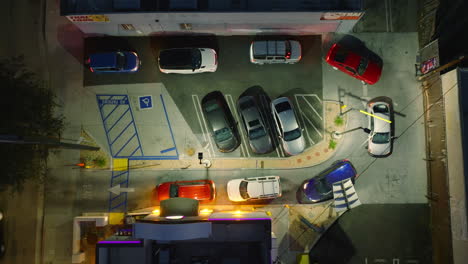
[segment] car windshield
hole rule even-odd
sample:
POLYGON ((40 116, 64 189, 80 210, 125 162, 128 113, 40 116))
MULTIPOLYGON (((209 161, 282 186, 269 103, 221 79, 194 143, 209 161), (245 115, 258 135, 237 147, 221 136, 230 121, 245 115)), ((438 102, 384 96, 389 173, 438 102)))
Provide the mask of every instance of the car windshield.
POLYGON ((125 55, 121 52, 117 52, 117 68, 119 69, 123 69, 126 63, 126 59, 125 55))
POLYGON ((192 49, 192 68, 195 69, 199 69, 201 66, 201 53, 199 49, 192 49))
POLYGON ((291 108, 290 104, 287 102, 282 102, 276 105, 275 106, 276 111, 279 113, 283 112, 284 111, 290 110, 291 108))
POLYGON ((336 51, 334 59, 337 62, 344 63, 348 55, 348 53, 345 49, 341 48, 340 48, 336 51))
POLYGON ((214 132, 215 136, 215 140, 218 142, 222 142, 228 140, 232 138, 232 134, 229 128, 225 127, 225 128, 220 129, 214 132))
POLYGON ((172 184, 170 185, 169 194, 171 198, 174 197, 178 197, 178 185, 174 184, 172 184))
POLYGON ((388 105, 382 104, 378 104, 373 107, 374 114, 375 113, 388 113, 389 111, 388 107, 386 106, 388 105))
POLYGON ((296 139, 300 137, 301 136, 301 132, 300 128, 296 128, 298 129, 295 129, 291 131, 285 132, 284 136, 284 140, 287 141, 291 141, 296 139))
POLYGON ((254 106, 253 102, 250 100, 246 100, 248 101, 245 101, 241 103, 240 102, 239 108, 242 110, 247 109, 254 106))
POLYGON ((375 133, 372 138, 372 142, 378 144, 382 144, 390 142, 390 133, 375 133))
POLYGON ((332 190, 331 186, 327 183, 326 177, 323 177, 323 178, 315 182, 315 189, 316 189, 318 193, 323 194, 321 195, 327 194, 332 190))
POLYGON ((254 129, 253 129, 249 131, 249 139, 253 140, 256 139, 257 139, 266 135, 266 132, 264 128, 263 127, 259 127, 254 129))
POLYGON ((246 181, 242 181, 240 184, 239 188, 240 194, 243 199, 248 199, 249 197, 247 190, 247 188, 248 182, 246 181))
POLYGON ((208 113, 216 110, 219 109, 219 105, 214 101, 210 101, 212 102, 207 102, 205 105, 205 111, 208 113))
POLYGON ((362 57, 358 66, 357 71, 360 76, 362 76, 365 72, 365 71, 367 68, 368 63, 368 59, 364 57, 362 57))

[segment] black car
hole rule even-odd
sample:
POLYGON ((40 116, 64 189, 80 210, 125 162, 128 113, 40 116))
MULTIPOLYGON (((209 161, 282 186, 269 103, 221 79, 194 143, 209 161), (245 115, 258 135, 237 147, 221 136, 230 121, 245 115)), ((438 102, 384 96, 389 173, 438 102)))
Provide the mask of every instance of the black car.
POLYGON ((210 132, 210 133, 214 140, 219 151, 224 152, 233 152, 240 144, 240 139, 236 124, 226 101, 223 95, 220 91, 215 91, 206 95, 202 100, 201 105, 203 112, 206 117, 210 132))

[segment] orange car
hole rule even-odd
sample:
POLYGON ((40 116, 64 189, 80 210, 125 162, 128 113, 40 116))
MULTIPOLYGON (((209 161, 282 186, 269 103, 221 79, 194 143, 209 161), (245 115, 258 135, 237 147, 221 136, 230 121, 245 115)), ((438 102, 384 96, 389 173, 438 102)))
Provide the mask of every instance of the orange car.
POLYGON ((170 182, 162 183, 157 186, 157 195, 159 201, 164 200, 169 198, 178 197, 190 198, 198 200, 201 202, 209 202, 215 200, 215 186, 213 181, 209 180, 196 180, 192 181, 182 181, 170 182))

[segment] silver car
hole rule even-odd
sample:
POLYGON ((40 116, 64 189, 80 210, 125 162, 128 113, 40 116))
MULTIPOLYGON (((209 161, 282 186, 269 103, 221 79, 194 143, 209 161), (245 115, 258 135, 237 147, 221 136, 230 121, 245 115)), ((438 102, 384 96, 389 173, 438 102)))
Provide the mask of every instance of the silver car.
POLYGON ((303 152, 305 148, 305 142, 304 138, 302 134, 302 130, 299 125, 297 121, 291 101, 286 97, 281 97, 272 101, 271 104, 272 111, 278 134, 282 142, 283 147, 287 154, 291 155, 295 155, 299 154, 303 152))
POLYGON ((254 153, 262 154, 267 153, 272 151, 273 149, 272 141, 269 134, 264 121, 254 97, 250 96, 243 96, 238 99, 237 105, 238 111, 242 120, 243 126, 247 134, 249 144, 251 148, 254 153))
POLYGON ((371 156, 378 157, 384 157, 388 156, 392 153, 394 133, 394 123, 392 109, 392 102, 389 98, 383 97, 372 99, 367 105, 367 112, 373 115, 368 118, 369 125, 369 129, 368 152, 371 156), (385 100, 378 100, 383 99, 385 100))

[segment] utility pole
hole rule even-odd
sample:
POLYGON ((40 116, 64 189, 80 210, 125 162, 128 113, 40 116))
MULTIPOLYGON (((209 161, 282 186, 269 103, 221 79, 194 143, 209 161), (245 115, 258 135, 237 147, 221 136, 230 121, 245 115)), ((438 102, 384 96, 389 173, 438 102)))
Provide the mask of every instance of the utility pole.
POLYGON ((42 136, 28 136, 6 135, 0 135, 0 143, 19 144, 43 145, 60 148, 72 149, 76 149, 89 150, 96 151, 100 149, 99 147, 90 146, 86 145, 76 144, 61 142, 60 140, 46 137, 42 136))

